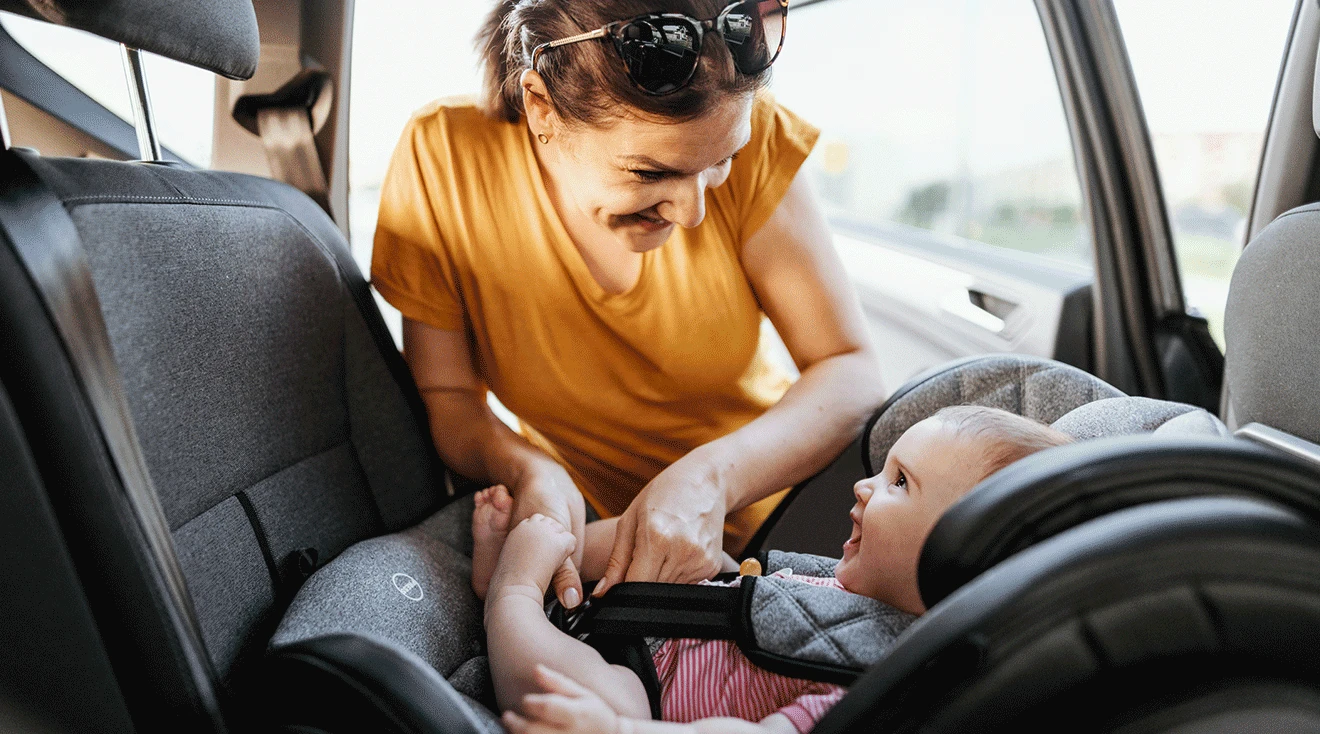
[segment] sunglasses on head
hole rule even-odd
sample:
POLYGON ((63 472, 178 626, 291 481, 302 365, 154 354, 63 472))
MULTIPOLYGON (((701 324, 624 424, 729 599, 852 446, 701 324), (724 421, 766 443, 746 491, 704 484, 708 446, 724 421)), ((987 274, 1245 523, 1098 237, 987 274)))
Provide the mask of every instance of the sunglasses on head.
POLYGON ((755 75, 767 69, 779 55, 784 39, 789 0, 746 0, 728 5, 714 19, 700 20, 681 14, 654 13, 614 22, 593 31, 541 44, 532 51, 531 66, 535 70, 542 55, 548 50, 583 41, 606 38, 611 39, 625 66, 630 79, 642 90, 651 95, 665 95, 684 89, 694 77, 702 51, 705 34, 712 31, 722 38, 738 71, 747 75, 755 75))

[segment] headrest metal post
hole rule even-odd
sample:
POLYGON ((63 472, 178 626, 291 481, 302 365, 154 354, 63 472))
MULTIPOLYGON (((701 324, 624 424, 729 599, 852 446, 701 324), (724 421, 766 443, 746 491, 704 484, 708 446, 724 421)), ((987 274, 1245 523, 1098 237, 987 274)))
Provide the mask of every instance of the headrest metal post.
POLYGON ((164 160, 155 125, 155 120, 151 105, 142 58, 141 50, 121 44, 126 80, 128 85, 139 149, 140 158, 145 161, 160 162, 164 160))
POLYGON ((2 143, 4 151, 11 149, 12 140, 2 97, 0 97, 0 143, 2 143))

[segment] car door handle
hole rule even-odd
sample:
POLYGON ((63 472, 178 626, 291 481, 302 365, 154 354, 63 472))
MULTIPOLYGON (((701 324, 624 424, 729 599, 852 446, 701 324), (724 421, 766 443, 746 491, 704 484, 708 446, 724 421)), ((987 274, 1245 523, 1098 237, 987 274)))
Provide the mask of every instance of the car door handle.
POLYGON ((993 295, 973 287, 960 287, 953 290, 941 303, 943 311, 999 336, 1004 332, 1009 316, 1018 309, 1018 304, 1002 297, 993 295))

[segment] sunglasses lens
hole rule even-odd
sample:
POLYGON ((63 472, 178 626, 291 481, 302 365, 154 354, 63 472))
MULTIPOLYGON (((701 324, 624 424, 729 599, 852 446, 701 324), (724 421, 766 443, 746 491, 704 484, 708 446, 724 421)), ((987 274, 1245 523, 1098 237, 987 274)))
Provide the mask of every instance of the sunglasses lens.
POLYGON ((616 41, 631 78, 646 91, 657 95, 669 93, 683 86, 693 75, 699 56, 699 30, 686 20, 666 18, 645 18, 632 21, 621 29, 616 41))
POLYGON ((757 74, 772 64, 779 51, 785 30, 786 10, 778 0, 748 0, 733 7, 722 16, 721 31, 726 44, 732 55, 738 70, 745 74, 757 74))

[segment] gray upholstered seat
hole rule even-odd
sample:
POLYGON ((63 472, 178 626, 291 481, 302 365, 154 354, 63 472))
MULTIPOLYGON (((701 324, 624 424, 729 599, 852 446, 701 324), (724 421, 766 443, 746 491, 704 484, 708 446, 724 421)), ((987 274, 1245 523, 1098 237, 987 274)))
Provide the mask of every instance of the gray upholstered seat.
POLYGON ((893 442, 911 426, 946 406, 968 404, 999 408, 1046 423, 1081 440, 1111 436, 1145 433, 1164 435, 1227 437, 1230 433, 1216 417, 1192 405, 1128 396, 1096 377, 1073 367, 1049 359, 1013 354, 998 354, 958 361, 916 377, 896 393, 870 424, 865 441, 868 474, 879 470, 893 442))

